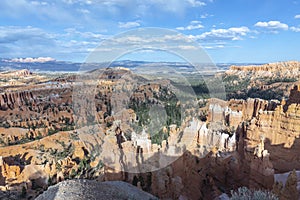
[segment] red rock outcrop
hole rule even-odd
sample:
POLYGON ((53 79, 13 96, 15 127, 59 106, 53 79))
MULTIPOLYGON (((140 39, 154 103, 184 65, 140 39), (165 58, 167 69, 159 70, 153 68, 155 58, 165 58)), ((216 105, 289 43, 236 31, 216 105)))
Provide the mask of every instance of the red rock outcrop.
POLYGON ((290 94, 287 102, 287 105, 294 104, 300 104, 300 84, 296 84, 298 85, 294 85, 294 87, 290 90, 290 94))
POLYGON ((0 96, 0 109, 3 110, 11 109, 12 110, 17 107, 25 105, 29 103, 30 102, 34 103, 34 98, 32 92, 28 91, 23 91, 21 92, 16 92, 6 93, 2 93, 0 96))
MULTIPOLYGON (((0 163, 0 183, 6 184, 9 179, 19 179, 18 184, 23 181, 27 181, 31 171, 42 173, 41 183, 47 181, 60 181, 66 178, 83 177, 96 177, 100 180, 123 180, 133 184, 163 199, 214 199, 224 192, 229 194, 231 190, 242 186, 271 189, 274 183, 274 173, 290 171, 294 168, 300 168, 298 153, 300 149, 299 137, 300 127, 299 88, 294 87, 288 100, 284 102, 255 99, 222 101, 218 100, 211 100, 208 106, 208 119, 206 123, 187 117, 181 127, 174 125, 166 126, 164 131, 167 135, 168 141, 164 140, 160 144, 152 144, 149 149, 141 149, 142 144, 137 148, 130 139, 126 140, 120 146, 116 137, 124 132, 131 133, 132 129, 128 124, 137 122, 137 116, 133 109, 124 108, 130 99, 138 101, 155 100, 155 95, 163 95, 160 91, 161 85, 150 83, 137 88, 126 98, 121 97, 134 87, 128 82, 121 79, 128 72, 116 73, 110 71, 101 75, 103 79, 99 83, 91 97, 96 99, 94 107, 84 107, 91 105, 92 99, 85 104, 81 104, 79 111, 83 118, 72 119, 73 111, 70 107, 72 90, 67 83, 56 83, 49 88, 37 88, 29 90, 24 94, 17 92, 7 92, 0 100, 1 106, 13 113, 11 117, 4 109, 0 114, 10 126, 20 126, 28 129, 28 134, 34 138, 38 137, 38 131, 42 131, 43 138, 51 130, 62 130, 64 124, 78 124, 83 125, 92 120, 85 117, 88 111, 95 112, 100 126, 84 126, 71 137, 58 137, 62 132, 34 141, 26 146, 14 146, 26 159, 17 163, 10 163, 6 160, 0 163), (137 173, 130 173, 127 167, 141 167, 141 162, 148 162, 150 166, 159 166, 159 170, 137 173), (102 164, 100 159, 103 154, 109 155, 103 160, 105 166, 102 171, 96 168, 102 164), (12 117, 18 110, 22 120, 18 121, 12 117), (166 166, 168 159, 175 159, 166 166), (127 156, 126 152, 133 152, 132 156, 127 156), (180 141, 189 145, 180 146, 180 141), (39 114, 36 118, 29 114, 39 114), (121 121, 118 125, 113 124, 117 121, 121 121), (116 166, 109 166, 114 162, 116 166), (121 168, 124 172, 116 170, 121 168), (92 134, 86 133, 91 130, 92 134), (25 171, 28 176, 24 176, 25 171)), ((12 148, 7 147, 7 151, 13 152, 12 148)), ((145 140, 150 140, 146 135, 145 140)))

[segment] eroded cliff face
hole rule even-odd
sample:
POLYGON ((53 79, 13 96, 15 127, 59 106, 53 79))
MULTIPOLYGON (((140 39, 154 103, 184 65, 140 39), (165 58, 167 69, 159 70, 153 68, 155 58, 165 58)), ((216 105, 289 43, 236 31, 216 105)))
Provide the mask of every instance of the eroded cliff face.
POLYGON ((1 126, 0 137, 2 145, 24 143, 24 142, 44 137, 60 130, 69 130, 74 128, 74 122, 72 117, 71 100, 71 94, 70 85, 65 85, 61 88, 61 84, 58 83, 47 87, 41 85, 34 87, 29 87, 28 90, 23 91, 21 90, 7 91, 1 94, 0 95, 0 108, 1 126), (47 95, 51 92, 51 96, 47 95))
POLYGON ((274 99, 280 100, 284 97, 289 97, 289 92, 294 83, 299 80, 300 76, 300 62, 294 61, 289 62, 282 62, 259 65, 241 66, 232 66, 226 72, 217 74, 217 76, 221 76, 224 81, 228 99, 237 98, 247 99, 248 97, 265 99, 269 100, 274 99))
MULTIPOLYGON (((298 138, 299 129, 298 114, 299 108, 298 103, 298 90, 295 86, 291 93, 289 100, 280 102, 276 100, 269 101, 260 99, 232 100, 226 102, 218 100, 211 100, 208 106, 208 119, 205 123, 199 121, 194 136, 189 138, 190 142, 185 152, 169 165, 158 170, 146 173, 129 173, 107 168, 103 176, 103 180, 123 180, 136 185, 162 199, 173 198, 199 199, 197 198, 212 199, 218 197, 222 192, 230 193, 230 190, 236 189, 241 186, 245 186, 256 189, 264 188, 272 190, 274 183, 274 174, 280 172, 288 172, 299 167, 297 152, 298 138)), ((153 144, 151 148, 153 152, 168 152, 171 148, 163 142, 161 148, 153 144)), ((172 129, 172 134, 169 135, 168 141, 177 141, 181 130, 172 129)), ((128 142, 121 143, 124 151, 134 151, 134 147, 128 142)), ((151 158, 145 155, 144 159, 155 160, 156 153, 151 158)), ((116 145, 112 151, 118 155, 119 150, 116 145)), ((123 157, 125 163, 131 160, 123 157)), ((137 158, 133 158, 141 161, 140 154, 137 158)))
MULTIPOLYGON (((159 142, 153 144, 149 136, 137 133, 133 139, 133 129, 129 124, 138 122, 137 117, 141 113, 135 112, 134 107, 122 109, 131 99, 137 104, 147 103, 157 105, 168 95, 172 100, 172 95, 166 88, 169 82, 157 84, 150 83, 138 88, 127 98, 121 97, 134 88, 132 83, 128 81, 114 81, 119 76, 125 75, 126 70, 119 74, 108 72, 103 74, 94 94, 98 125, 83 126, 73 131, 61 131, 61 125, 76 122, 81 125, 88 123, 86 118, 72 118, 73 111, 69 107, 72 88, 68 82, 60 83, 54 83, 53 87, 47 89, 35 88, 21 93, 17 91, 5 93, 0 102, 3 108, 0 112, 1 116, 11 127, 4 127, 0 129, 4 141, 19 141, 30 133, 29 138, 33 138, 31 142, 12 146, 1 147, 0 172, 0 178, 1 190, 15 190, 22 191, 23 187, 32 192, 44 189, 50 185, 65 179, 80 178, 96 178, 101 181, 108 180, 122 180, 135 185, 163 199, 214 199, 223 193, 227 193, 241 186, 259 189, 272 189, 274 182, 274 174, 292 171, 300 167, 298 156, 299 149, 299 125, 300 115, 298 86, 293 87, 287 100, 282 101, 255 99, 222 101, 217 99, 210 99, 206 108, 193 108, 187 110, 194 113, 199 113, 206 109, 208 115, 206 121, 186 115, 181 126, 174 124, 163 127, 162 132, 167 136, 159 142), (18 111, 22 118, 21 122, 13 118, 18 111), (34 113, 47 117, 40 119, 34 119, 34 113), (52 128, 59 131, 55 134, 48 134, 52 128), (130 172, 127 167, 136 168, 137 172, 130 172), (49 93, 54 94, 48 99, 44 98, 49 93), (149 169, 145 171, 142 167, 149 169)), ((174 109, 179 106, 184 106, 174 98, 174 109)))
POLYGON ((300 62, 296 61, 290 61, 288 62, 282 62, 265 64, 261 65, 235 66, 231 66, 229 70, 225 73, 230 74, 234 74, 244 76, 251 74, 252 76, 249 77, 279 77, 277 78, 283 77, 288 78, 295 77, 299 77, 300 73, 300 62))
POLYGON ((299 105, 300 101, 298 97, 300 93, 297 85, 291 90, 291 94, 288 100, 286 102, 285 100, 280 104, 273 110, 263 109, 259 111, 257 116, 249 121, 246 132, 247 144, 248 147, 254 147, 259 140, 259 137, 263 135, 266 138, 265 143, 265 147, 270 153, 270 159, 273 164, 276 173, 281 173, 300 168, 298 156, 299 148, 300 120, 300 116, 299 105))
POLYGON ((2 94, 0 98, 0 106, 1 110, 13 109, 16 107, 20 107, 24 105, 30 101, 32 100, 34 101, 33 95, 32 92, 22 91, 24 92, 20 92, 6 93, 2 94))
MULTIPOLYGON (((249 99, 243 102, 238 102, 239 106, 235 105, 235 107, 239 107, 243 113, 243 121, 237 129, 236 134, 240 137, 244 137, 243 141, 245 150, 256 154, 261 151, 263 147, 267 152, 262 151, 261 158, 268 154, 268 159, 272 166, 270 167, 274 174, 284 173, 288 173, 295 169, 300 169, 298 156, 299 148, 299 126, 300 122, 299 107, 300 99, 299 97, 300 93, 298 83, 290 87, 293 88, 289 91, 290 95, 287 99, 283 99, 281 102, 277 101, 268 101, 257 99, 249 99), (262 142, 263 137, 263 144, 262 142)), ((260 177, 254 175, 250 178, 260 177)), ((287 196, 282 194, 279 196, 287 196)), ((298 196, 298 194, 290 194, 294 195, 298 196)), ((260 180, 258 183, 262 183, 260 180)), ((299 186, 297 186, 298 190, 299 186)))
POLYGON ((220 177, 220 174, 230 174, 230 180, 232 185, 244 185, 253 188, 265 188, 272 189, 274 182, 274 174, 277 173, 289 172, 300 167, 298 158, 299 146, 299 101, 299 90, 296 84, 291 91, 288 99, 281 102, 274 100, 268 101, 260 99, 232 100, 225 102, 211 101, 210 110, 208 120, 211 123, 215 121, 221 122, 225 125, 233 126, 236 134, 236 151, 230 154, 232 162, 226 170, 219 174, 216 166, 213 177, 216 183, 226 183, 225 179, 218 182, 216 177, 220 177))

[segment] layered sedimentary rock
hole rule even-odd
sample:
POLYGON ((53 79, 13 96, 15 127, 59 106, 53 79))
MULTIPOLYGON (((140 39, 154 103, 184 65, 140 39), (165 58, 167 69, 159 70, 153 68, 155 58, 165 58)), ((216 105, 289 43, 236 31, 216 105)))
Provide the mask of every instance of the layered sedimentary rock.
POLYGON ((294 61, 288 62, 282 62, 259 65, 241 66, 232 66, 226 72, 217 74, 217 76, 221 76, 224 81, 228 99, 234 98, 238 98, 247 99, 248 97, 265 99, 269 100, 274 99, 280 100, 284 97, 289 97, 289 91, 295 82, 299 80, 300 76, 300 62, 294 61))
POLYGON ((300 62, 296 61, 291 61, 287 62, 282 62, 265 64, 261 65, 235 66, 231 66, 230 69, 225 73, 230 74, 235 74, 242 75, 246 76, 248 74, 249 76, 249 73, 254 74, 253 76, 258 77, 258 76, 263 77, 269 77, 276 76, 289 78, 292 77, 299 77, 300 73, 300 62))
POLYGON ((1 110, 13 109, 16 107, 22 106, 29 103, 31 101, 35 102, 34 101, 34 98, 32 92, 28 91, 21 91, 23 92, 19 92, 5 93, 1 94, 0 99, 0 106, 1 110))
POLYGON ((294 85, 292 89, 290 91, 290 95, 287 102, 287 105, 294 104, 300 104, 300 84, 296 84, 298 85, 294 85))
POLYGON ((21 69, 23 70, 19 70, 7 72, 1 72, 0 75, 1 78, 22 78, 27 77, 31 75, 32 75, 32 71, 31 73, 30 71, 26 69, 21 69))
MULTIPOLYGON (((129 72, 125 70, 119 73, 108 72, 102 74, 102 79, 94 81, 89 87, 95 86, 95 93, 90 95, 95 99, 94 109, 87 110, 86 104, 79 102, 72 102, 80 104, 79 111, 81 118, 73 118, 69 104, 72 88, 67 82, 50 84, 51 88, 45 89, 37 88, 27 91, 28 94, 21 96, 16 90, 10 98, 8 94, 1 101, 13 115, 9 115, 3 110, 2 116, 11 127, 0 129, 2 138, 18 141, 25 135, 30 133, 31 143, 0 148, 3 155, 3 160, 0 164, 1 173, 0 177, 1 189, 11 188, 21 191, 23 186, 29 191, 37 186, 42 188, 69 178, 96 178, 101 181, 106 180, 122 180, 132 184, 162 199, 213 199, 224 193, 230 194, 230 190, 236 189, 241 186, 256 188, 272 189, 274 182, 274 173, 286 172, 300 167, 297 154, 299 150, 299 90, 297 85, 290 91, 290 98, 281 102, 273 100, 269 101, 260 99, 236 100, 224 101, 211 99, 207 108, 208 115, 206 121, 187 115, 180 126, 175 123, 161 128, 165 136, 160 142, 150 140, 153 135, 146 129, 142 130, 136 129, 134 134, 133 129, 129 124, 138 123, 141 118, 135 110, 126 106, 130 100, 135 101, 136 105, 143 105, 147 103, 155 105, 161 104, 166 96, 172 99, 172 95, 167 88, 169 81, 159 84, 149 83, 136 88, 128 81, 133 78, 128 75, 125 80, 118 80, 121 76, 125 76, 129 72), (48 134, 49 130, 63 130, 63 124, 75 124, 83 126, 75 131, 62 132, 48 134), (8 130, 16 130, 17 125, 27 132, 12 137, 8 130), (18 110, 24 119, 21 123, 12 117, 18 110), (86 112, 93 111, 97 120, 87 118, 86 112), (47 117, 40 119, 35 119, 31 116, 35 112, 47 117), (49 99, 45 98, 48 93, 52 94, 49 99), (89 120, 98 124, 88 124, 89 120), (28 107, 27 100, 32 103, 28 107), (21 113, 20 107, 26 111, 21 113), (17 162, 10 162, 11 158, 17 162), (38 137, 40 132, 42 137, 38 137), (16 155, 16 151, 21 155, 16 155)), ((193 107, 185 110, 192 113, 198 113, 201 108, 193 107)), ((180 106, 187 106, 175 99, 173 110, 180 106)))
MULTIPOLYGON (((287 172, 300 167, 298 159, 299 146, 300 120, 299 104, 293 103, 289 103, 289 100, 285 109, 284 110, 285 105, 280 105, 273 111, 263 110, 259 113, 257 117, 252 119, 249 123, 247 130, 247 138, 249 146, 254 146, 257 141, 262 134, 266 139, 265 148, 271 152, 270 159, 274 166, 275 172, 287 172)), ((291 102, 294 102, 295 99, 291 96, 291 102)))
POLYGON ((265 111, 265 112, 270 111, 274 111, 275 109, 280 102, 276 100, 267 101, 269 100, 247 98, 247 100, 242 100, 232 99, 227 102, 219 100, 211 100, 209 106, 209 112, 207 121, 212 122, 222 122, 227 126, 236 128, 240 123, 244 121, 248 121, 258 116, 260 112, 265 111))

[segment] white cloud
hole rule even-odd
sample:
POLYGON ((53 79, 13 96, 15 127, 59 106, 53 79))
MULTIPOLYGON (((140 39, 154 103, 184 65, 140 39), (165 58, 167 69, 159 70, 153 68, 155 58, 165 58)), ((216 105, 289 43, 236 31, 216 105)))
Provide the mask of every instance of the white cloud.
POLYGON ((33 58, 30 57, 26 58, 14 58, 6 61, 10 62, 14 62, 27 63, 36 63, 34 62, 42 63, 51 61, 55 61, 55 59, 50 57, 43 57, 33 58))
POLYGON ((299 15, 295 15, 294 19, 295 18, 296 19, 300 19, 300 13, 299 15))
POLYGON ((250 31, 248 27, 243 26, 241 27, 234 27, 227 29, 212 29, 211 31, 202 33, 202 34, 194 36, 189 36, 192 38, 202 40, 210 40, 214 41, 229 40, 242 40, 242 37, 247 35, 250 31))
POLYGON ((97 33, 89 32, 81 32, 73 28, 69 28, 64 30, 66 33, 66 37, 70 38, 74 37, 78 38, 78 37, 91 40, 94 40, 99 42, 101 40, 106 38, 107 36, 97 33))
POLYGON ((30 2, 32 5, 39 6, 44 6, 48 5, 48 3, 43 1, 32 1, 30 2))
POLYGON ((117 44, 121 45, 124 44, 140 44, 145 42, 145 40, 142 40, 144 39, 138 36, 125 36, 127 37, 122 37, 111 40, 118 43, 117 44))
POLYGON ((119 28, 127 28, 125 29, 139 27, 140 25, 140 23, 138 22, 119 22, 119 28))
POLYGON ((85 3, 89 5, 93 3, 92 2, 91 0, 86 0, 86 2, 85 3))
MULTIPOLYGON (((0 52, 2 57, 7 58, 12 58, 19 57, 23 58, 28 57, 45 57, 49 56, 57 59, 61 59, 66 60, 70 58, 73 59, 84 59, 91 50, 92 49, 96 48, 103 39, 110 37, 110 36, 97 33, 89 32, 81 32, 73 28, 65 29, 63 33, 55 34, 36 27, 0 26, 0 52)), ((21 61, 30 61, 30 59, 24 60, 18 60, 21 61)))
POLYGON ((37 57, 44 56, 48 56, 51 51, 56 48, 56 39, 55 41, 56 34, 49 33, 41 29, 33 27, 27 26, 29 27, 9 26, 0 26, 0 49, 6 50, 2 53, 2 57, 27 57, 32 56, 37 57))
POLYGON ((119 47, 123 45, 141 45, 147 44, 152 45, 156 45, 158 44, 162 46, 165 45, 169 46, 174 45, 179 46, 182 42, 185 46, 186 45, 193 41, 192 40, 181 34, 171 34, 153 36, 149 35, 149 37, 147 36, 137 34, 137 35, 126 36, 109 39, 106 42, 108 46, 110 46, 115 45, 119 47))
POLYGON ((208 17, 210 15, 206 14, 204 14, 199 17, 202 19, 204 19, 208 17))
POLYGON ((225 48, 225 46, 223 45, 216 45, 214 46, 202 46, 206 49, 218 49, 225 48))
POLYGON ((151 49, 141 49, 143 50, 139 50, 138 52, 145 53, 152 53, 157 52, 155 50, 151 49))
POLYGON ((284 30, 288 30, 288 25, 280 22, 281 21, 270 21, 268 22, 257 22, 254 26, 262 28, 266 28, 273 31, 284 30))
POLYGON ((201 1, 195 0, 185 0, 193 7, 199 7, 207 5, 206 4, 206 3, 201 1))
POLYGON ((197 50, 198 48, 196 46, 190 45, 179 45, 178 48, 184 50, 197 50))
MULTIPOLYGON (((71 22, 75 22, 75 19, 78 23, 78 16, 74 16, 72 13, 71 9, 67 9, 66 7, 61 6, 61 2, 45 0, 43 1, 33 0, 35 1, 25 0, 18 0, 14 1, 8 0, 2 0, 0 5, 1 9, 1 14, 2 16, 11 17, 15 18, 19 20, 24 20, 24 18, 34 18, 35 20, 40 19, 46 19, 44 23, 49 23, 49 21, 61 22, 63 18, 64 23, 71 22)), ((27 23, 25 24, 31 24, 29 23, 31 22, 27 23)))
POLYGON ((184 30, 188 30, 201 29, 205 27, 200 23, 202 22, 198 21, 194 20, 196 21, 191 21, 189 25, 185 27, 178 27, 175 29, 183 31, 184 30))
POLYGON ((200 24, 201 22, 202 21, 194 20, 189 23, 191 24, 200 24))
MULTIPOLYGON (((198 8, 209 3, 209 0, 129 0, 51 0, 14 0, 16 1, 8 0, 1 0, 0 6, 1 8, 1 16, 5 16, 5 18, 11 18, 20 20, 25 19, 32 19, 39 20, 43 23, 52 24, 59 26, 63 24, 69 24, 74 27, 89 27, 95 30, 100 27, 109 30, 112 23, 124 22, 142 18, 147 19, 155 14, 158 18, 163 17, 167 14, 175 14, 176 18, 184 17, 189 13, 191 8, 198 8)), ((138 27, 139 22, 121 25, 122 26, 138 27)))
POLYGON ((298 27, 292 27, 289 29, 295 32, 300 32, 300 28, 298 27))
POLYGON ((186 27, 179 27, 175 28, 178 30, 189 30, 200 29, 204 28, 204 26, 200 24, 196 24, 198 25, 190 25, 186 27))
POLYGON ((205 13, 207 14, 203 14, 199 17, 202 19, 206 19, 206 18, 214 16, 214 15, 209 14, 205 13))
POLYGON ((63 0, 64 3, 69 4, 74 4, 78 3, 81 4, 85 4, 89 5, 93 3, 93 0, 63 0))
POLYGON ((205 2, 197 0, 183 0, 185 1, 179 0, 171 0, 167 1, 163 0, 147 0, 141 1, 137 0, 133 0, 130 2, 127 0, 63 0, 64 3, 69 4, 89 4, 87 5, 94 4, 110 6, 131 4, 132 3, 138 5, 154 5, 154 4, 158 5, 163 4, 168 5, 172 5, 180 3, 184 3, 187 4, 192 7, 196 7, 205 6, 206 4, 205 2))
POLYGON ((79 12, 83 14, 90 14, 90 11, 86 9, 78 9, 79 12))
POLYGON ((193 8, 204 6, 207 4, 203 1, 197 0, 167 0, 169 1, 163 0, 130 0, 132 1, 124 0, 63 0, 65 4, 73 5, 71 4, 87 5, 91 4, 100 9, 104 9, 105 12, 119 13, 129 14, 133 14, 144 15, 148 13, 152 13, 154 9, 157 13, 161 13, 161 11, 166 12, 172 12, 178 15, 185 13, 188 8, 195 7, 193 8), (125 13, 130 9, 131 13, 125 13))
POLYGON ((44 44, 42 43, 47 42, 50 40, 55 36, 46 32, 41 29, 29 26, 25 27, 11 26, 1 26, 0 29, 0 43, 3 44, 10 44, 14 43, 23 42, 30 44, 32 42, 33 42, 44 44))

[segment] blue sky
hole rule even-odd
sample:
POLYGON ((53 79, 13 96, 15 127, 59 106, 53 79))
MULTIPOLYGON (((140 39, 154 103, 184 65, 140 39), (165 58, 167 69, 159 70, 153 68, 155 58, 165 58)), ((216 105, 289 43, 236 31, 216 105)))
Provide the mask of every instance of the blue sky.
MULTIPOLYGON (((57 60, 84 62, 89 54, 103 41, 116 35, 135 28, 156 27, 171 29, 185 35, 188 38, 200 44, 214 62, 271 62, 291 60, 300 60, 300 1, 296 0, 172 0, 44 0, 40 1, 28 0, 2 0, 0 4, 0 57, 5 58, 34 57, 51 57, 57 60)), ((164 60, 175 61, 174 56, 166 55, 156 52, 148 55, 146 51, 142 51, 123 57, 138 60, 153 60, 157 61, 164 60)), ((124 42, 132 41, 127 39, 117 41, 124 42)), ((162 41, 162 45, 168 45, 167 41, 162 41)), ((134 43, 141 41, 135 38, 134 43)), ((173 37, 173 42, 178 40, 173 37)), ((105 51, 113 51, 112 48, 105 51)))

